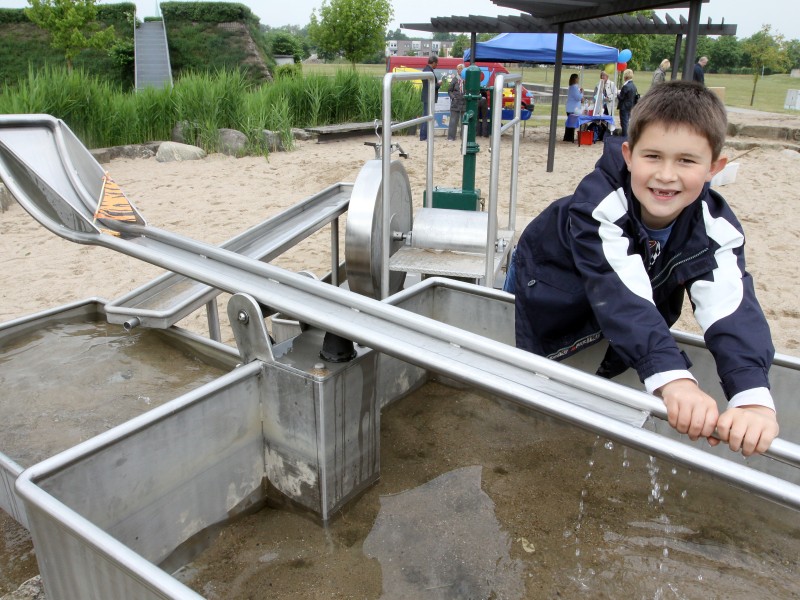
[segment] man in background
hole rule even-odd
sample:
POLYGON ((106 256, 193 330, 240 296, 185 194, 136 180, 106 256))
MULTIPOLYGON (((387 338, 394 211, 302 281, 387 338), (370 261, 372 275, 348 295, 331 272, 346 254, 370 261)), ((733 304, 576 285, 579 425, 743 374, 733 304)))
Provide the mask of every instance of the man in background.
POLYGON ((704 68, 708 61, 708 57, 702 56, 694 66, 693 81, 697 82, 704 85, 704 68))

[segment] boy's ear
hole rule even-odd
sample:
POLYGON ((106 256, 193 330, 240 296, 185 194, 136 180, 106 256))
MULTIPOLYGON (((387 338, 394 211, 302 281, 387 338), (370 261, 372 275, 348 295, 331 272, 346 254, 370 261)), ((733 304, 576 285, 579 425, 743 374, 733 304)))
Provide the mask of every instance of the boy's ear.
POLYGON ((711 163, 711 167, 705 179, 706 182, 708 182, 718 173, 724 169, 728 161, 727 157, 722 156, 711 163))
POLYGON ((626 141, 622 144, 621 148, 623 156, 629 171, 631 166, 632 151, 629 143, 630 142, 626 141))

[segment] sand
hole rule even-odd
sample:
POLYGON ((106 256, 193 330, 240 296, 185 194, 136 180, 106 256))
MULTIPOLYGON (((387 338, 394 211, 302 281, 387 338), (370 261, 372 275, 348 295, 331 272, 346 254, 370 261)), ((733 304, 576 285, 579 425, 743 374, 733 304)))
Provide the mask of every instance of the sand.
MULTIPOLYGON (((153 159, 116 159, 104 165, 151 225, 216 245, 336 182, 354 182, 366 160, 374 158, 373 149, 363 144, 377 139, 370 135, 332 142, 301 141, 294 152, 271 153, 269 157, 232 158, 218 153, 199 161, 160 163, 153 159)), ((755 279, 759 298, 770 323, 778 352, 792 354, 800 347, 799 310, 796 300, 800 292, 791 257, 800 252, 800 216, 797 212, 799 153, 766 143, 752 150, 725 149, 730 160, 740 164, 735 182, 718 188, 732 206, 746 230, 748 267, 755 279)), ((44 229, 16 204, 0 215, 0 254, 3 258, 3 285, 0 291, 0 322, 92 296, 113 299, 155 278, 162 270, 103 248, 82 246, 61 239, 44 229)), ((557 142, 554 173, 546 173, 546 126, 529 127, 521 141, 516 220, 517 233, 549 202, 570 192, 600 156, 603 145, 581 146, 557 142)), ((274 262, 293 271, 309 270, 321 276, 329 270, 330 231, 324 229, 274 262)), ((461 145, 436 137, 434 157, 434 186, 461 187, 461 145)), ((398 138, 401 145, 411 156, 403 161, 411 182, 414 207, 420 207, 425 183, 426 145, 413 138, 398 138)), ((504 138, 501 150, 501 171, 507 175, 499 182, 500 224, 507 222, 509 190, 507 174, 511 156, 510 140, 504 138)), ((486 138, 477 157, 476 186, 488 197, 488 176, 491 156, 486 138)), ((206 331, 204 310, 179 324, 202 334, 206 331)), ((679 322, 679 329, 698 332, 690 313, 679 322)), ((755 123, 767 120, 765 116, 747 115, 746 119, 755 123)), ((220 296, 220 313, 224 322, 226 295, 220 296)), ((341 228, 341 250, 344 255, 344 224, 341 228)), ((224 341, 232 342, 232 336, 224 331, 224 341)))

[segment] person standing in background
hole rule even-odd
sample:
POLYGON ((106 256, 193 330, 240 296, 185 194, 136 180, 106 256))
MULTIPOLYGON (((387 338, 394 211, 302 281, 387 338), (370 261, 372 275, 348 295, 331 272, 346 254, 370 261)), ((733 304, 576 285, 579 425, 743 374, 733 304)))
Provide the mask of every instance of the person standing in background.
POLYGON ((701 85, 705 85, 704 80, 704 68, 708 62, 708 58, 703 55, 694 66, 693 81, 700 83, 701 85))
POLYGON ((638 91, 633 81, 633 71, 630 69, 625 69, 623 73, 623 84, 618 95, 618 103, 621 125, 621 130, 622 136, 627 136, 628 132, 628 125, 631 112, 638 99, 638 91))
POLYGON ((448 94, 450 98, 450 118, 447 137, 448 141, 455 141, 458 132, 459 138, 463 137, 463 117, 465 110, 464 81, 462 77, 463 64, 459 64, 456 68, 457 73, 450 83, 448 94))
MULTIPOLYGON (((578 83, 578 74, 572 74, 569 79, 569 83, 566 106, 566 111, 568 119, 571 115, 580 113, 583 96, 583 90, 578 83)), ((574 135, 575 127, 566 126, 563 141, 574 143, 574 135)))
MULTIPOLYGON (((435 78, 436 77, 435 70, 438 65, 438 57, 435 55, 431 55, 428 59, 426 66, 423 68, 423 72, 427 71, 428 72, 434 73, 435 88, 434 101, 438 96, 441 81, 435 78)), ((428 83, 428 79, 422 81, 422 94, 423 116, 427 116, 431 107, 428 106, 428 96, 429 92, 428 83)), ((427 140, 428 132, 428 124, 426 122, 421 124, 420 129, 420 140, 423 141, 427 140)))
POLYGON ((665 58, 660 64, 654 72, 652 79, 651 87, 666 82, 666 72, 670 69, 671 65, 670 60, 665 58))
POLYGON ((613 103, 616 97, 617 90, 614 83, 610 80, 608 74, 604 71, 600 71, 600 81, 595 89, 595 106, 597 106, 599 98, 602 108, 602 114, 609 115, 613 112, 613 103))

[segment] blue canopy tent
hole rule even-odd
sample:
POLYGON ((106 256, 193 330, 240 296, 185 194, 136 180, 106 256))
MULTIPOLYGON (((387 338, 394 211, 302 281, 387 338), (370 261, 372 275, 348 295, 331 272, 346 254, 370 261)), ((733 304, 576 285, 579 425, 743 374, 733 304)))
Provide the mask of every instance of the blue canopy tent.
MULTIPOLYGON (((503 33, 486 42, 477 43, 475 53, 478 61, 513 62, 520 62, 540 64, 556 64, 557 33, 503 33)), ((594 43, 573 34, 565 34, 562 64, 581 65, 612 63, 618 62, 619 51, 615 48, 594 43)), ((470 60, 471 50, 467 49, 463 57, 466 62, 470 60)))

